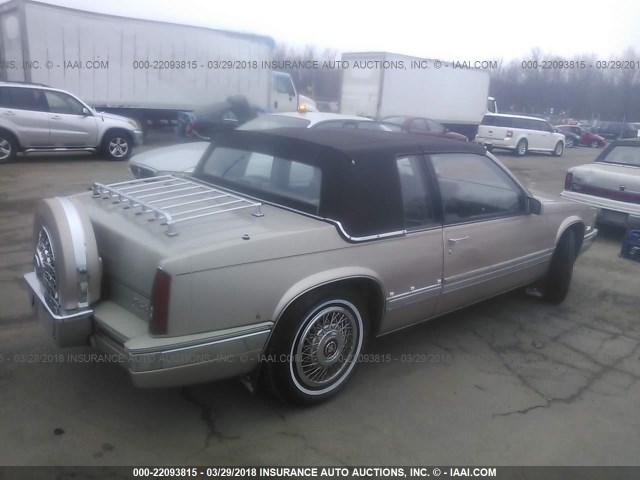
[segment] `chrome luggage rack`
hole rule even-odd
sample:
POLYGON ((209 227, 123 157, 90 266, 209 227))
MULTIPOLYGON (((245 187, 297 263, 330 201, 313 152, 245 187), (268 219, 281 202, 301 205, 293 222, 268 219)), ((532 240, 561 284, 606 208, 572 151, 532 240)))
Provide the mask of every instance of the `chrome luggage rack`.
POLYGON ((152 214, 148 221, 161 221, 161 225, 167 225, 166 235, 171 236, 178 235, 175 225, 180 222, 247 208, 254 208, 253 216, 262 217, 261 202, 256 202, 241 197, 186 178, 181 178, 170 175, 160 176, 121 182, 107 185, 94 182, 92 189, 94 198, 113 199, 114 204, 123 203, 123 209, 141 208, 135 215, 152 214), (179 207, 187 207, 186 210, 179 207))

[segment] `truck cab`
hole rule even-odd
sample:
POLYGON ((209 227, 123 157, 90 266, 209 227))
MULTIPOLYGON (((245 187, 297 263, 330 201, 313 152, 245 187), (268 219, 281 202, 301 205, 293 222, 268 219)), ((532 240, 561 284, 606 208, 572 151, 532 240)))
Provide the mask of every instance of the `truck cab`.
POLYGON ((272 77, 271 99, 269 109, 273 112, 310 111, 318 111, 315 103, 312 99, 297 92, 292 78, 290 74, 283 72, 279 72, 273 71, 272 77))
POLYGON ((488 97, 487 100, 487 113, 498 113, 498 110, 496 101, 494 97, 488 97))

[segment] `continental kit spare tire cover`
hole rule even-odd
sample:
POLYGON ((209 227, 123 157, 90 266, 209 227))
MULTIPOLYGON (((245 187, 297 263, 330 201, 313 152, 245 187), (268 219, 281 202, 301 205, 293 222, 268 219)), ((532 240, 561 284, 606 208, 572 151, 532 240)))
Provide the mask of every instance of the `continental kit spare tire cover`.
POLYGON ((34 263, 36 273, 41 285, 45 299, 55 313, 89 307, 100 298, 102 270, 94 233, 90 220, 80 203, 85 197, 79 197, 57 197, 41 200, 37 205, 34 222, 34 263))

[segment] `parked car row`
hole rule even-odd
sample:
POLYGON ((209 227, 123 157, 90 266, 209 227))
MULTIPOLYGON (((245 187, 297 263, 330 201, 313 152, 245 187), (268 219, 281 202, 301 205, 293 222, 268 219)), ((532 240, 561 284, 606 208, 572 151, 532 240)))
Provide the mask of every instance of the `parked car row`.
POLYGON ((577 125, 557 125, 555 128, 567 138, 567 147, 570 147, 580 145, 588 146, 594 148, 602 148, 606 146, 607 142, 603 137, 595 134, 588 129, 577 125), (569 140, 570 138, 573 144, 569 145, 569 140))

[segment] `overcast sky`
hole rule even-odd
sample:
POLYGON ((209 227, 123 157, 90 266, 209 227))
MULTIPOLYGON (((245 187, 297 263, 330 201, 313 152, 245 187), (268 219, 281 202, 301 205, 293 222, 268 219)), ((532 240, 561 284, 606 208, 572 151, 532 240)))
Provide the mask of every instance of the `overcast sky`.
POLYGON ((314 45, 320 48, 334 48, 340 51, 387 51, 429 58, 456 60, 510 59, 527 57, 533 47, 539 47, 544 52, 570 56, 583 53, 593 53, 603 59, 621 55, 627 47, 635 46, 640 52, 640 3, 635 0, 619 0, 591 2, 564 0, 537 0, 524 3, 512 0, 442 0, 413 2, 403 1, 376 2, 355 0, 284 1, 254 0, 111 0, 107 2, 92 0, 46 0, 50 3, 120 15, 168 21, 268 35, 277 41, 295 46, 314 45))

